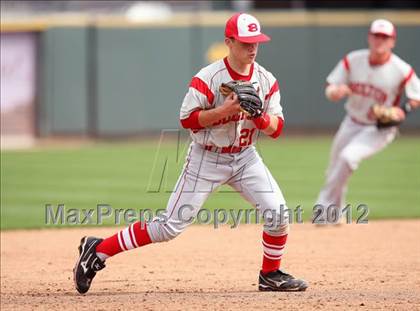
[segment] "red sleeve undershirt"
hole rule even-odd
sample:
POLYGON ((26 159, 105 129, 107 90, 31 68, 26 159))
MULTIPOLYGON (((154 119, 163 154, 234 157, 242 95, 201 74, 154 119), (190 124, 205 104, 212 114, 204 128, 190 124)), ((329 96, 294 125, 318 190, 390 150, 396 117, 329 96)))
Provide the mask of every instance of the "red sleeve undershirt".
POLYGON ((274 138, 274 139, 279 137, 282 131, 284 123, 284 120, 280 117, 276 117, 278 118, 278 122, 277 127, 274 133, 269 136, 273 138, 274 138))
POLYGON ((205 128, 199 124, 199 115, 201 111, 202 110, 196 110, 191 113, 188 118, 181 120, 180 121, 183 128, 188 129, 197 130, 205 128))

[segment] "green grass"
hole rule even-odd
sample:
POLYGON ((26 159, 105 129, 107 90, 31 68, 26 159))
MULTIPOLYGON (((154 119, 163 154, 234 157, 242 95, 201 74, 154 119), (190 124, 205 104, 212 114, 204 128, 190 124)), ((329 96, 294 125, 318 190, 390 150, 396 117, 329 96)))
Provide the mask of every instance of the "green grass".
MULTIPOLYGON (((45 148, 26 151, 6 151, 1 153, 1 226, 8 229, 19 228, 36 228, 45 226, 45 204, 65 204, 66 208, 85 209, 95 208, 99 204, 109 204, 115 209, 153 209, 164 208, 183 164, 186 145, 181 144, 179 152, 179 160, 176 161, 177 145, 174 141, 163 144, 158 151, 158 140, 126 143, 102 143, 70 149, 45 148), (166 181, 161 182, 161 174, 165 156, 168 156, 166 181)), ((350 181, 347 201, 355 207, 361 203, 367 204, 370 210, 369 219, 386 218, 420 218, 420 146, 418 137, 400 137, 383 152, 363 162, 350 181)), ((261 140, 258 145, 262 157, 279 183, 290 209, 300 205, 304 208, 304 219, 308 219, 312 213, 312 206, 319 190, 322 185, 332 137, 293 137, 276 140, 261 140)), ((226 193, 227 187, 222 187, 221 191, 214 193, 204 206, 209 209, 222 208, 249 208, 250 206, 236 193, 226 193)), ((109 219, 105 224, 110 224, 114 221, 109 219)))

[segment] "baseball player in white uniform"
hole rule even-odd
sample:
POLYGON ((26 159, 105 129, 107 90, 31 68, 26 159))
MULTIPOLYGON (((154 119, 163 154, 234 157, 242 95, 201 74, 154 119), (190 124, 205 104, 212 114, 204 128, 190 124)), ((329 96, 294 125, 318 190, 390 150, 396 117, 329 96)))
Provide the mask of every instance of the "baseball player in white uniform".
POLYGON ((263 248, 263 260, 259 278, 259 291, 304 291, 307 287, 307 283, 290 275, 279 269, 288 233, 288 215, 279 215, 286 203, 278 184, 270 173, 255 149, 254 145, 260 133, 276 138, 280 135, 283 125, 283 116, 278 83, 272 74, 255 62, 258 50, 259 43, 270 41, 269 37, 261 32, 260 22, 252 15, 237 13, 227 21, 225 29, 225 43, 229 49, 229 56, 211 64, 199 71, 192 79, 180 110, 180 121, 183 127, 190 130, 192 139, 184 167, 167 205, 166 212, 149 223, 136 222, 118 233, 106 239, 91 237, 83 237, 79 248, 80 254, 74 269, 74 278, 76 289, 81 293, 86 293, 96 272, 104 268, 104 261, 115 254, 148 244, 168 241, 176 237, 190 224, 210 194, 219 186, 227 184, 237 191, 266 217, 262 238, 263 248), (226 96, 221 94, 220 85, 235 80, 248 81, 252 83, 262 102, 264 113, 253 119, 241 110, 237 95, 233 92, 226 96))
POLYGON ((361 161, 377 153, 382 150, 393 141, 398 130, 396 125, 378 129, 377 124, 378 117, 374 112, 373 106, 386 107, 393 107, 395 121, 401 122, 405 117, 405 111, 399 108, 401 95, 404 90, 408 100, 407 106, 413 108, 420 106, 420 82, 412 67, 392 52, 396 41, 396 30, 393 24, 387 20, 379 19, 372 22, 368 35, 369 49, 357 50, 349 53, 339 62, 327 78, 326 97, 332 101, 338 101, 347 96, 345 106, 347 113, 334 139, 330 156, 330 162, 326 174, 326 182, 319 194, 316 204, 321 204, 324 208, 323 220, 328 222, 326 211, 330 205, 339 216, 334 220, 339 220, 345 201, 345 196, 348 180, 353 171, 357 169, 361 161))

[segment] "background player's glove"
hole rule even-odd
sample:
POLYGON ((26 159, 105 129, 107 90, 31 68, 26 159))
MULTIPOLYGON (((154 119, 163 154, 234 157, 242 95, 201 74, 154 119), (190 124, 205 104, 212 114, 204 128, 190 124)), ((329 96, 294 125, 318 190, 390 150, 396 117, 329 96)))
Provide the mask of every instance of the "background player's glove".
POLYGON ((253 118, 256 118, 262 115, 263 110, 262 106, 262 102, 256 91, 254 87, 251 82, 245 81, 233 81, 226 83, 222 83, 219 89, 222 95, 226 96, 233 92, 237 94, 238 98, 242 111, 248 114, 253 118))
POLYGON ((378 104, 374 104, 371 111, 373 116, 377 121, 377 128, 381 129, 383 128, 387 128, 400 125, 404 120, 407 113, 411 111, 411 106, 407 102, 402 108, 398 106, 388 107, 378 104))

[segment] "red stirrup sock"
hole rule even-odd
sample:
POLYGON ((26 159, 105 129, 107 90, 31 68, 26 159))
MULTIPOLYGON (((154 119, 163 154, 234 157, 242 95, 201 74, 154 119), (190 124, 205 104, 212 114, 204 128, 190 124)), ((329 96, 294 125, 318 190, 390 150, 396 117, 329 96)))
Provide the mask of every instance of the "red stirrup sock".
POLYGON ((279 269, 283 252, 286 242, 287 238, 287 234, 280 236, 272 236, 263 231, 263 247, 264 253, 262 265, 262 273, 265 274, 279 269))
POLYGON ((126 251, 149 244, 152 242, 148 233, 146 224, 141 224, 140 221, 132 224, 116 234, 103 240, 96 248, 96 252, 98 256, 102 261, 121 252, 126 251))

